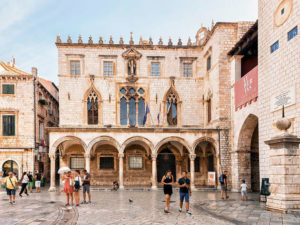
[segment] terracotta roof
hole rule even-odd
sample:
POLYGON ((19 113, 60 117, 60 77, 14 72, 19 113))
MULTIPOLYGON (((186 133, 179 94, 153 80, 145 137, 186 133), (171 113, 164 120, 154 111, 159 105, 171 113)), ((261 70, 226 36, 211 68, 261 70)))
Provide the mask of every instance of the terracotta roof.
POLYGON ((38 80, 41 85, 57 100, 58 102, 58 89, 54 83, 50 81, 40 77, 38 77, 38 80))
POLYGON ((7 64, 2 61, 0 63, 0 75, 23 75, 30 76, 32 75, 28 73, 18 69, 14 64, 12 65, 9 64, 11 63, 7 63, 7 64))

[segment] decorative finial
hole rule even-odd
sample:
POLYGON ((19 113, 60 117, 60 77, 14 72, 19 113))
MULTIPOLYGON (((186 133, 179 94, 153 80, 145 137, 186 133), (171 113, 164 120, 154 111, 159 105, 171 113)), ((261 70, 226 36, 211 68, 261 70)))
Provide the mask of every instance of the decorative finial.
POLYGON ((72 42, 71 36, 69 34, 67 41, 67 43, 71 44, 72 42))
POLYGON ((153 42, 151 37, 149 37, 149 45, 153 45, 153 42))
POLYGON ((99 38, 99 44, 103 44, 103 39, 101 35, 99 38))
POLYGON ((110 45, 114 44, 112 36, 112 34, 110 37, 109 44, 112 44, 110 45))
POLYGON ((56 39, 56 43, 61 43, 61 39, 60 35, 57 35, 56 39))
POLYGON ((180 37, 178 40, 178 41, 177 45, 180 46, 182 46, 182 41, 180 37))
POLYGON ((168 46, 172 46, 173 44, 170 36, 168 43, 168 46))
POLYGON ((78 40, 78 44, 82 44, 83 43, 82 38, 81 34, 80 36, 79 34, 78 40))
POLYGON ((88 44, 93 44, 92 36, 90 35, 89 37, 88 44))
POLYGON ((131 45, 135 44, 134 43, 132 35, 134 33, 130 32, 130 39, 129 44, 131 45))
POLYGON ((143 41, 142 36, 140 36, 139 43, 139 45, 143 45, 143 41))
POLYGON ((123 45, 124 43, 123 37, 121 35, 119 42, 120 45, 123 45))
POLYGON ((162 37, 160 37, 159 40, 158 45, 163 45, 162 37))
POLYGON ((189 36, 188 40, 187 45, 190 46, 192 45, 191 38, 189 36))

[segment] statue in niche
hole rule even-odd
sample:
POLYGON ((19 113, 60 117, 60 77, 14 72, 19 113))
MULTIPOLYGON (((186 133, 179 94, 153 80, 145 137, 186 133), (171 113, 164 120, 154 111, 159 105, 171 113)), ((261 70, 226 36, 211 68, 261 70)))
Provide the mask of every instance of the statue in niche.
POLYGON ((136 63, 135 59, 129 59, 128 62, 128 75, 136 75, 136 63))

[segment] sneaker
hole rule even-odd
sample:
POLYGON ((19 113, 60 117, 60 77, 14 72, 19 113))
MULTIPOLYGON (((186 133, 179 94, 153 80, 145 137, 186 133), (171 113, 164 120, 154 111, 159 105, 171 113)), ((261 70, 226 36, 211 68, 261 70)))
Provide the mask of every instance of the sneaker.
POLYGON ((12 205, 14 203, 12 202, 8 202, 12 205))
POLYGON ((164 209, 164 213, 170 213, 168 210, 164 209))
POLYGON ((181 213, 182 212, 182 208, 179 208, 179 212, 181 213))
POLYGON ((88 204, 91 204, 91 201, 88 201, 88 204))
POLYGON ((87 202, 86 201, 82 201, 81 204, 87 204, 87 202))
POLYGON ((13 204, 16 204, 15 200, 14 202, 13 200, 13 204))
POLYGON ((79 207, 79 204, 76 204, 76 207, 79 207))
POLYGON ((23 196, 20 194, 19 195, 22 199, 23 196))
POLYGON ((188 215, 192 215, 190 211, 187 211, 186 214, 188 215))

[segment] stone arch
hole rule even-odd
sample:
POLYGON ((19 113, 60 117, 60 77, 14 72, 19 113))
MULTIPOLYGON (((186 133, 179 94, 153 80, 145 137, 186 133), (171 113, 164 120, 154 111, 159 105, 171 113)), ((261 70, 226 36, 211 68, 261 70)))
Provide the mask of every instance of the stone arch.
POLYGON ((153 154, 157 154, 157 153, 160 148, 161 147, 165 144, 169 142, 177 142, 183 145, 187 150, 190 155, 191 153, 191 148, 189 143, 184 139, 180 137, 172 136, 170 137, 164 138, 164 139, 157 143, 154 149, 153 154))
POLYGON ((74 136, 65 136, 63 137, 62 137, 55 141, 52 145, 49 152, 49 155, 54 155, 58 146, 64 142, 69 141, 75 141, 80 144, 81 144, 84 149, 85 153, 87 149, 87 146, 83 140, 78 137, 74 136))
POLYGON ((98 124, 102 124, 102 105, 101 103, 103 102, 101 94, 96 88, 93 83, 92 83, 90 87, 85 93, 83 97, 83 101, 84 105, 83 110, 84 110, 83 115, 84 120, 84 124, 88 124, 88 115, 87 110, 88 112, 87 106, 88 98, 90 94, 90 93, 95 92, 97 96, 98 110, 98 124))
POLYGON ((87 154, 90 154, 91 152, 91 150, 96 143, 101 142, 104 144, 108 144, 114 146, 119 152, 120 146, 119 142, 112 137, 110 136, 100 136, 95 138, 91 141, 90 141, 87 147, 87 151, 86 149, 87 154))
POLYGON ((1 161, 0 165, 2 166, 0 168, 2 172, 2 168, 5 162, 9 161, 13 161, 16 162, 16 163, 18 167, 18 174, 19 178, 21 178, 23 170, 23 168, 19 165, 21 165, 18 160, 14 159, 10 157, 11 158, 7 158, 1 161))
POLYGON ((152 152, 154 148, 154 146, 152 142, 148 139, 144 137, 140 136, 134 136, 129 138, 125 141, 123 143, 121 146, 120 151, 121 154, 124 153, 125 148, 130 144, 132 143, 136 143, 140 145, 145 148, 146 151, 149 156, 152 152))
POLYGON ((192 154, 195 154, 195 150, 199 143, 200 144, 202 142, 209 142, 214 148, 214 154, 218 153, 217 152, 217 145, 218 145, 216 140, 210 137, 202 137, 200 138, 195 141, 194 142, 192 146, 192 154))
POLYGON ((251 147, 251 141, 253 133, 258 124, 258 118, 257 116, 253 114, 249 114, 248 116, 241 127, 238 138, 237 143, 237 145, 236 145, 239 150, 246 151, 250 151, 251 147))

